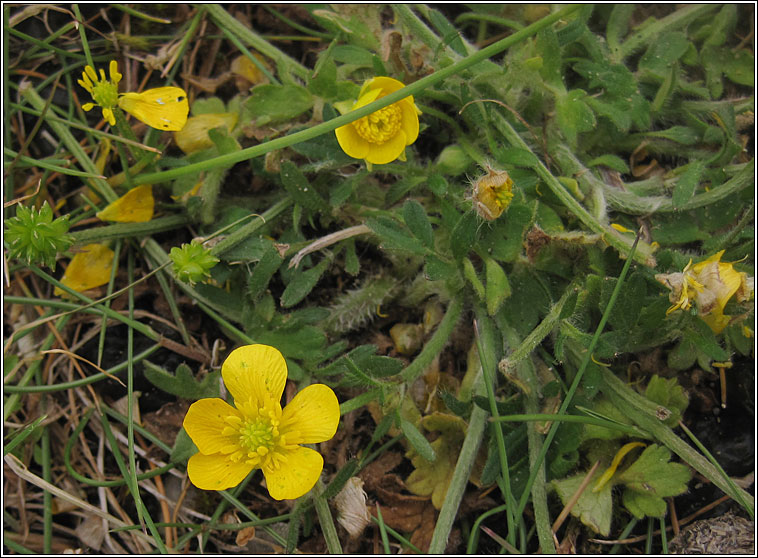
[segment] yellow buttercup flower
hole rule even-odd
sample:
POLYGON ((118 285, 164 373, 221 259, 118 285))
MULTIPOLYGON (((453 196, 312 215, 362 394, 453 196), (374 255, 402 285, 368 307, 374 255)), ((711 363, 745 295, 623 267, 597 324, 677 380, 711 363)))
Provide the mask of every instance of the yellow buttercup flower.
POLYGON ((287 376, 286 362, 278 349, 265 345, 256 344, 241 347, 233 351, 222 365, 222 376, 227 389, 234 398, 234 407, 219 398, 202 399, 192 404, 182 425, 200 451, 189 459, 187 470, 190 480, 196 487, 207 490, 223 490, 236 486, 255 468, 262 468, 269 492, 274 499, 295 499, 305 494, 315 485, 323 468, 323 458, 317 451, 300 445, 325 441, 334 436, 340 418, 339 403, 332 389, 322 384, 313 384, 300 391, 283 410, 280 403, 287 376))
POLYGON ((76 81, 91 94, 95 102, 82 105, 82 109, 86 111, 90 111, 96 106, 101 106, 103 117, 112 127, 116 122, 113 112, 113 108, 118 105, 118 84, 123 76, 118 71, 116 60, 112 60, 109 66, 110 80, 106 79, 104 70, 100 69, 100 78, 92 66, 87 65, 82 75, 82 79, 76 81))
MULTIPOLYGON (((115 254, 110 248, 101 244, 90 244, 82 247, 80 252, 76 253, 70 262, 60 282, 78 292, 86 291, 109 283, 113 261, 115 254)), ((56 296, 69 296, 66 292, 57 287, 53 290, 56 296)))
POLYGON ((667 314, 679 309, 688 311, 695 301, 698 313, 717 335, 729 324, 731 318, 723 313, 726 304, 734 295, 737 302, 743 302, 753 297, 754 289, 754 279, 743 272, 736 271, 732 263, 719 262, 725 250, 722 250, 707 259, 694 265, 691 259, 681 273, 657 274, 656 279, 670 289, 669 299, 674 304, 668 309, 667 314))
POLYGON ((118 84, 123 76, 118 71, 117 62, 113 60, 109 63, 110 80, 106 79, 105 72, 101 68, 99 77, 93 66, 87 65, 78 83, 92 95, 94 103, 87 103, 81 106, 86 112, 99 105, 102 109, 103 117, 111 126, 115 126, 116 120, 113 109, 119 107, 151 127, 169 131, 180 131, 186 122, 189 109, 186 91, 177 87, 162 87, 151 89, 141 93, 130 92, 122 94, 118 94, 118 84))
MULTIPOLYGON (((398 159, 405 161, 405 148, 417 140, 419 129, 418 116, 420 112, 415 105, 411 95, 399 101, 335 130, 336 136, 340 146, 347 155, 359 159, 363 159, 369 164, 385 164, 398 159)), ((352 106, 353 111, 404 87, 400 81, 387 77, 375 77, 365 82, 360 92, 358 101, 352 106)))
POLYGON ((105 209, 95 214, 98 218, 104 221, 123 222, 146 222, 151 220, 154 212, 154 201, 151 185, 140 185, 130 190, 125 194, 110 204, 105 209))

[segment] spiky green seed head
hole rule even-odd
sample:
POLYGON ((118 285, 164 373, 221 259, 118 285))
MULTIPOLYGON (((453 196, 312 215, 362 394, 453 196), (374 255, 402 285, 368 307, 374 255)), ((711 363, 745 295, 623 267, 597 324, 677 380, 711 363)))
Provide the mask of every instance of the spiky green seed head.
POLYGON ((193 285, 199 281, 204 281, 210 277, 210 271, 220 260, 212 255, 210 251, 201 244, 193 240, 190 244, 185 243, 180 247, 173 247, 170 252, 169 256, 173 263, 173 271, 177 278, 182 281, 193 285))
POLYGON ((15 217, 8 219, 6 223, 5 239, 7 243, 9 257, 25 261, 31 265, 43 264, 54 271, 57 253, 65 251, 73 244, 74 240, 72 236, 68 234, 69 226, 68 216, 64 216, 53 219, 53 211, 45 201, 43 205, 38 211, 33 208, 18 204, 15 217))

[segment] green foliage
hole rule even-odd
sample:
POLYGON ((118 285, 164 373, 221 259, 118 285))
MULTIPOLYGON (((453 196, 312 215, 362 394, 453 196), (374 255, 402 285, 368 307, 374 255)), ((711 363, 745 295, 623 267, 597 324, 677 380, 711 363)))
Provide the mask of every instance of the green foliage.
POLYGON ((651 443, 643 452, 638 459, 624 471, 618 474, 617 483, 623 484, 625 489, 622 498, 624 506, 639 520, 646 516, 653 517, 662 517, 666 511, 666 503, 664 498, 675 496, 684 493, 687 489, 687 484, 692 476, 689 468, 683 464, 670 462, 671 453, 666 447, 651 443))
POLYGON ((260 126, 289 120, 298 116, 310 109, 313 104, 312 96, 305 88, 294 85, 263 84, 253 88, 245 106, 250 115, 256 119, 256 125, 260 126))
MULTIPOLYGON (((62 56, 80 64, 109 57, 103 42, 82 43, 102 17, 37 43, 26 38, 32 12, 10 7, 9 47, 15 70, 6 77, 16 102, 8 106, 9 140, 5 178, 10 198, 29 194, 30 177, 42 178, 38 201, 54 199, 58 220, 46 202, 39 211, 19 205, 5 228, 12 286, 8 316, 25 316, 20 305, 43 306, 48 313, 59 312, 48 277, 36 269, 31 282, 26 264, 55 266, 56 255, 81 242, 119 242, 128 265, 116 273, 114 289, 148 289, 156 310, 175 323, 185 345, 223 340, 229 346, 252 341, 276 346, 287 360, 289 388, 328 380, 344 409, 359 411, 341 419, 340 432, 350 440, 347 464, 326 453, 322 499, 334 497, 350 478, 399 439, 408 453, 396 473, 414 470, 405 485, 442 508, 434 519, 435 545, 458 508, 446 495, 464 440, 480 435, 482 464, 461 481, 500 485, 489 497, 508 504, 504 522, 509 544, 535 525, 542 552, 550 552, 551 533, 539 510, 558 503, 542 498, 526 424, 501 423, 510 477, 505 483, 494 421, 475 434, 467 423, 496 407, 501 416, 527 413, 527 383, 499 373, 487 397, 478 359, 467 360, 466 349, 488 337, 498 339, 483 357, 494 373, 496 357, 507 364, 536 355, 550 366, 550 379, 541 378, 541 406, 560 395, 570 414, 598 416, 628 427, 620 430, 563 421, 544 439, 546 479, 566 504, 596 459, 607 468, 629 436, 648 443, 608 469, 610 480, 595 492, 596 475, 571 512, 593 531, 613 538, 622 503, 635 518, 663 516, 666 499, 682 493, 699 461, 672 464, 664 435, 643 430, 608 394, 609 377, 654 353, 675 370, 710 369, 712 362, 752 355, 752 301, 730 302, 726 314, 740 320, 716 335, 695 311, 671 310, 670 290, 655 275, 675 273, 723 249, 725 260, 752 274, 754 178, 751 144, 754 74, 747 5, 583 5, 575 9, 545 5, 462 5, 451 11, 443 5, 305 5, 305 12, 265 8, 282 18, 257 20, 255 32, 213 3, 186 22, 185 40, 163 67, 181 68, 200 44, 196 26, 203 16, 224 31, 223 50, 182 79, 195 115, 230 112, 239 116, 235 128, 210 130, 208 149, 187 155, 171 145, 171 135, 150 132, 106 150, 72 96, 67 107, 58 96, 34 100, 48 89, 40 74, 74 83, 79 76, 52 62, 62 56), (420 111, 418 139, 406 147, 404 159, 370 166, 344 153, 329 122, 353 107, 366 80, 382 75, 408 85, 420 111), (94 202, 82 184, 110 200, 110 188, 154 183, 159 217, 148 223, 93 226, 94 202), (472 174, 491 165, 509 171, 513 196, 503 214, 490 220, 476 214, 483 190, 472 191, 472 174), (265 84, 232 86, 228 60, 237 57, 240 44, 261 54, 270 73, 265 84), (401 323, 420 333, 418 352, 400 358, 387 333, 401 323), (591 355, 587 354, 628 257, 634 260, 591 355), (157 291, 139 275, 169 263, 176 281, 157 291), (321 247, 294 265, 287 258, 307 246, 321 247), (643 232, 632 256, 633 232, 618 232, 611 223, 643 232), (44 118, 40 134, 30 118, 44 118)), ((6 423, 28 424, 18 413, 41 404, 32 394, 45 389, 44 405, 58 405, 71 381, 30 354, 27 335, 28 319, 9 339, 6 384, 6 423)), ((187 399, 218 396, 218 371, 198 381, 185 364, 172 373, 147 362, 145 376, 163 392, 187 399)), ((662 429, 675 428, 688 399, 675 380, 651 376, 641 400, 662 429)), ((123 297, 86 309, 106 314, 102 364, 111 353, 110 320, 120 319, 157 343, 163 330, 123 311, 123 297)), ((305 498, 291 510, 286 547, 291 552, 316 532, 311 502, 305 498)), ((46 473, 42 437, 50 425, 47 418, 8 440, 15 454, 32 456, 46 473)), ((218 550, 194 528, 178 527, 177 549, 199 539, 198 553, 218 550)), ((169 458, 176 464, 197 450, 181 430, 169 458)), ((42 325, 66 336, 71 328, 48 318, 42 325)), ((212 518, 215 498, 205 498, 199 511, 212 518)), ((106 454, 104 475, 118 475, 112 456, 106 454)), ((148 86, 165 84, 154 71, 148 86)))
POLYGON ((216 371, 208 373, 201 381, 196 380, 191 368, 185 364, 180 364, 173 374, 147 360, 143 361, 145 377, 154 385, 163 391, 185 399, 194 400, 210 397, 219 397, 219 377, 220 373, 216 371))
POLYGON ((673 428, 678 424, 681 419, 684 412, 688 406, 689 400, 685 391, 678 383, 676 378, 665 379, 655 374, 649 382, 645 392, 645 396, 652 401, 666 408, 672 414, 663 422, 668 426, 673 428))
POLYGON ((68 234, 69 226, 68 216, 63 216, 53 219, 53 212, 46 200, 38 211, 31 207, 26 207, 19 203, 16 207, 16 216, 6 220, 5 240, 8 245, 8 253, 9 257, 22 260, 31 265, 45 265, 54 270, 56 266, 56 254, 65 251, 73 244, 74 240, 72 236, 68 234))
MULTIPOLYGON (((589 487, 583 491, 570 513, 575 517, 579 518, 582 523, 597 533, 607 536, 610 532, 612 513, 612 486, 609 482, 597 493, 589 487)), ((551 482, 565 506, 577 491, 586 476, 586 471, 577 475, 559 480, 555 480, 551 482)), ((590 487, 601 474, 597 471, 590 482, 590 487)))
POLYGON ((418 454, 424 459, 429 462, 433 462, 437 459, 437 454, 432 446, 414 424, 407 420, 398 416, 400 428, 409 443, 418 454))

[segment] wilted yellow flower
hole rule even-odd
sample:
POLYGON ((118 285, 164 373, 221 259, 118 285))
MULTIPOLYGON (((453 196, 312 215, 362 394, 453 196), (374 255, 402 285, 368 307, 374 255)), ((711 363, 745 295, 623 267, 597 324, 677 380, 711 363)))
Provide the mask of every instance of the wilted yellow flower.
MULTIPOLYGON (((109 282, 114 256, 114 252, 106 246, 101 244, 90 244, 82 247, 78 253, 74 255, 60 280, 63 284, 76 291, 81 292, 89 290, 105 284, 109 282)), ((56 296, 67 296, 66 292, 57 287, 53 290, 56 296)))
POLYGON ((151 89, 141 93, 130 92, 119 95, 118 90, 118 84, 123 76, 118 71, 116 60, 112 60, 109 65, 110 80, 106 79, 104 70, 101 69, 99 78, 94 68, 87 65, 78 83, 91 94, 95 102, 82 105, 83 110, 88 111, 99 105, 102 109, 104 118, 112 127, 116 122, 113 109, 117 106, 131 114, 144 123, 154 128, 171 131, 180 131, 186 122, 189 109, 186 92, 182 89, 177 87, 162 87, 151 89))
MULTIPOLYGON (((347 155, 359 159, 363 159, 369 164, 385 164, 398 159, 405 161, 405 148, 417 140, 419 129, 418 116, 420 112, 415 105, 411 95, 399 101, 335 130, 336 136, 340 146, 347 155)), ((376 77, 366 81, 361 89, 358 100, 351 109, 355 110, 404 87, 400 81, 387 77, 376 77)))
POLYGON ((483 218, 490 221, 498 218, 510 204, 513 197, 512 186, 513 188, 513 182, 506 171, 496 169, 485 163, 486 174, 473 181, 472 186, 472 198, 476 212, 483 218))
POLYGON ((202 399, 192 404, 185 417, 183 426, 200 451, 189 459, 187 471, 191 482, 199 488, 207 490, 222 490, 236 486, 255 468, 262 468, 269 492, 274 499, 295 499, 305 494, 316 484, 323 467, 323 458, 317 451, 299 445, 326 441, 334 436, 340 418, 339 403, 332 389, 322 384, 313 384, 300 391, 282 411, 280 403, 287 376, 286 362, 280 352, 273 347, 257 344, 240 347, 233 351, 223 364, 221 373, 227 389, 234 398, 234 407, 219 398, 202 399))
POLYGON ((670 289, 669 299, 674 304, 668 309, 667 314, 679 309, 689 311, 694 300, 699 315, 717 335, 730 323, 730 317, 723 314, 724 308, 733 295, 738 302, 743 302, 753 297, 754 287, 754 279, 743 272, 736 271, 732 263, 719 262, 725 250, 721 251, 694 266, 691 259, 682 273, 656 274, 656 279, 670 289))
POLYGON ((76 81, 91 94, 95 102, 82 105, 82 109, 86 111, 90 111, 96 106, 101 106, 103 117, 112 127, 116 122, 112 109, 118 104, 118 84, 123 76, 118 71, 116 60, 112 60, 109 66, 110 80, 106 79, 104 70, 100 69, 100 78, 92 66, 87 65, 82 75, 82 79, 76 81))
POLYGON ((147 222, 152 218, 154 210, 154 201, 151 185, 140 185, 130 190, 125 194, 110 204, 105 209, 95 214, 98 218, 104 221, 125 222, 147 222))
POLYGON ((233 129, 237 122, 239 116, 235 113, 210 113, 190 117, 183 128, 175 133, 175 139, 176 143, 185 154, 189 154, 212 147, 214 144, 210 138, 208 132, 212 129, 223 126, 229 131, 233 129))

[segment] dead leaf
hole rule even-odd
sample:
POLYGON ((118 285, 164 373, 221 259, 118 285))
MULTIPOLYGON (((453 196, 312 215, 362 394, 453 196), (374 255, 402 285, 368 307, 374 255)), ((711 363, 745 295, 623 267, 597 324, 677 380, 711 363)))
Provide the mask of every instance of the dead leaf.
POLYGON ((242 529, 238 531, 235 541, 238 546, 243 546, 247 544, 251 540, 255 537, 256 530, 254 526, 250 526, 242 529))

